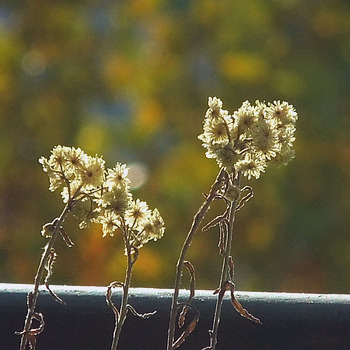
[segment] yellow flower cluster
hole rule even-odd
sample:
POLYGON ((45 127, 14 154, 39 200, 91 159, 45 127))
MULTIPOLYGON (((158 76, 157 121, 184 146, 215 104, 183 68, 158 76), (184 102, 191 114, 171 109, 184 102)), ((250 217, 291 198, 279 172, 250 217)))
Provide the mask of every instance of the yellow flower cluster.
POLYGON ((224 167, 228 173, 240 172, 249 179, 252 177, 259 178, 260 174, 265 171, 268 162, 278 163, 286 165, 294 156, 293 143, 295 139, 294 135, 295 131, 295 124, 298 117, 294 107, 286 102, 275 101, 274 103, 267 103, 256 101, 253 106, 246 100, 240 108, 231 115, 227 111, 222 109, 222 101, 216 97, 212 98, 210 96, 208 104, 209 107, 206 113, 203 127, 204 131, 199 137, 207 151, 206 152, 206 157, 215 159, 220 167, 224 167))
POLYGON ((49 158, 41 157, 39 161, 49 178, 51 192, 61 188, 62 201, 68 204, 71 212, 79 221, 79 227, 84 228, 93 222, 102 223, 103 236, 109 235, 113 236, 118 230, 122 231, 130 246, 137 249, 149 241, 160 239, 164 233, 164 222, 157 209, 149 210, 147 203, 138 199, 134 200, 130 191, 128 175, 128 170, 125 164, 117 163, 113 169, 106 169, 104 160, 97 156, 93 157, 85 154, 80 148, 59 146, 54 147, 49 158))

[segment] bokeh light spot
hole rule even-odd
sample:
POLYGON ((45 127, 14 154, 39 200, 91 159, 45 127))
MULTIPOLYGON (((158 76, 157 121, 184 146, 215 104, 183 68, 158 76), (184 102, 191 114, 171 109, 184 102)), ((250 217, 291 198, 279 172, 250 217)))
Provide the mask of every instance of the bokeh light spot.
POLYGON ((267 66, 264 60, 255 54, 243 53, 230 53, 222 56, 222 71, 228 78, 235 79, 242 81, 258 81, 262 78, 267 74, 267 66))
POLYGON ((255 250, 263 250, 267 248, 270 244, 273 238, 273 232, 269 226, 260 221, 256 221, 251 223, 252 224, 248 227, 248 231, 247 233, 250 246, 255 250))
POLYGON ((135 119, 135 127, 140 133, 147 134, 152 134, 159 129, 162 123, 163 119, 163 112, 161 106, 155 101, 148 101, 141 104, 138 112, 135 119))
POLYGON ((129 180, 130 178, 131 183, 130 185, 131 189, 135 189, 139 188, 147 181, 149 174, 147 167, 142 163, 138 162, 133 162, 135 163, 128 164, 129 171, 128 174, 129 180))
POLYGON ((80 131, 77 137, 77 143, 86 153, 91 154, 102 153, 104 149, 105 145, 106 133, 103 127, 97 123, 87 123, 80 131))
POLYGON ((36 76, 41 74, 46 68, 47 63, 45 57, 39 51, 35 50, 31 50, 24 55, 22 59, 22 67, 23 69, 28 75, 32 76, 36 76))

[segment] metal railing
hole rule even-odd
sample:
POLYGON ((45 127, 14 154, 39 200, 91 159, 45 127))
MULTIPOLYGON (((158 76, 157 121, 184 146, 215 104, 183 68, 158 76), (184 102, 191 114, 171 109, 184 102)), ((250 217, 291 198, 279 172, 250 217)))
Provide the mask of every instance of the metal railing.
MULTIPOLYGON (((350 295, 343 295, 236 292, 237 297, 243 306, 262 321, 264 325, 258 325, 243 318, 237 314, 230 304, 229 296, 224 302, 223 311, 219 328, 218 349, 236 349, 243 350, 247 349, 272 350, 305 349, 309 350, 316 349, 350 349, 350 295)), ((37 311, 42 312, 45 320, 45 331, 38 336, 37 350, 67 350, 74 349, 95 350, 110 349, 114 320, 112 311, 105 303, 105 287, 57 286, 50 286, 68 305, 62 305, 56 302, 43 287, 39 297, 37 311)), ((129 313, 123 330, 118 350, 165 350, 172 290, 141 288, 131 288, 129 302, 141 313, 157 310, 157 314, 146 320, 142 320, 129 313)), ((25 315, 27 310, 26 303, 27 293, 32 290, 32 285, 0 284, 0 350, 16 350, 19 346, 20 337, 13 332, 22 330, 25 315)), ((184 350, 197 350, 207 346, 216 299, 212 292, 198 290, 192 304, 200 311, 200 320, 195 330, 179 349, 184 350)), ((116 305, 120 302, 121 293, 116 290, 113 297, 116 305)), ((182 290, 179 297, 185 300, 188 296, 188 291, 182 290)))

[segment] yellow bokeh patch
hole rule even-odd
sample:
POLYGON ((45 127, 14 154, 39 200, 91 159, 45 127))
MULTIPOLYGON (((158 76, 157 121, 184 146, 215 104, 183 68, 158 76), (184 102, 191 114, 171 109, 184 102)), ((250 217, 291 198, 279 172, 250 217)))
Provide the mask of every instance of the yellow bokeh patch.
POLYGON ((267 248, 273 240, 274 232, 273 228, 261 221, 256 220, 250 224, 247 231, 248 241, 250 246, 255 250, 263 250, 267 248))
POLYGON ((267 75, 268 71, 266 63, 262 58, 254 54, 246 53, 229 53, 224 55, 221 59, 221 66, 222 72, 227 78, 242 81, 251 81, 255 82, 261 79, 267 75))
POLYGON ((160 255, 156 253, 156 251, 152 249, 147 246, 145 246, 140 249, 138 260, 134 267, 133 274, 133 278, 139 283, 150 285, 154 282, 159 280, 164 272, 163 266, 164 262, 162 260, 160 255))
POLYGON ((106 87, 113 91, 120 89, 120 87, 130 83, 132 79, 133 66, 131 61, 125 57, 119 56, 112 57, 105 63, 104 68, 103 76, 106 87))
POLYGON ((161 0, 132 0, 129 4, 130 9, 133 15, 149 15, 153 13, 159 7, 162 2, 161 0))
POLYGON ((105 148, 105 143, 107 131, 102 123, 95 122, 87 122, 77 135, 77 144, 88 154, 102 154, 105 148))
POLYGON ((149 100, 144 102, 139 105, 138 110, 135 116, 134 123, 135 130, 142 134, 152 134, 159 129, 162 124, 163 120, 163 112, 162 108, 158 102, 153 100, 149 100))

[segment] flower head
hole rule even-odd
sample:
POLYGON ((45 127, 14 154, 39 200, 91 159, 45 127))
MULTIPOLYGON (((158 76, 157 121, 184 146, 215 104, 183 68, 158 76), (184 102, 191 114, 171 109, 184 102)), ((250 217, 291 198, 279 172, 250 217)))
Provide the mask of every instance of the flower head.
POLYGON ((64 151, 65 159, 65 164, 68 170, 70 170, 74 171, 82 169, 84 164, 85 159, 87 156, 80 148, 68 147, 66 147, 64 151))
POLYGON ((65 183, 65 178, 60 170, 55 170, 46 157, 40 157, 39 162, 42 166, 44 172, 46 172, 49 178, 50 186, 49 184, 49 189, 50 191, 54 191, 60 187, 65 183))
POLYGON ((107 187, 111 188, 115 186, 118 186, 123 188, 129 186, 130 181, 128 177, 128 169, 125 164, 117 163, 115 167, 112 169, 108 169, 107 173, 106 182, 107 187))
POLYGON ((294 107, 285 102, 276 101, 272 104, 263 102, 257 100, 253 106, 246 100, 241 106, 232 116, 226 111, 222 110, 222 101, 215 97, 209 99, 209 108, 206 112, 203 127, 203 132, 198 138, 203 141, 203 145, 206 149, 206 157, 216 159, 219 166, 224 168, 228 173, 240 172, 249 179, 252 177, 258 178, 265 169, 268 162, 279 163, 285 164, 294 157, 294 152, 292 146, 294 139, 295 123, 297 119, 297 115, 294 107))
POLYGON ((240 158, 236 148, 233 144, 228 144, 223 147, 218 148, 215 153, 217 161, 220 166, 228 169, 229 168, 233 166, 240 158))
POLYGON ((203 141, 208 143, 215 144, 217 143, 226 144, 231 140, 231 134, 233 131, 233 125, 231 117, 227 115, 219 118, 210 118, 206 119, 204 126, 204 133, 200 136, 203 141))
POLYGON ((114 236, 114 235, 116 231, 120 226, 120 221, 117 215, 114 211, 108 210, 103 211, 103 215, 99 217, 99 221, 102 225, 103 238, 107 235, 114 236))
POLYGON ((49 159, 50 166, 54 169, 61 169, 61 167, 63 167, 67 160, 65 155, 67 148, 67 147, 59 145, 57 145, 52 149, 50 158, 49 159))
POLYGON ((255 177, 257 180, 260 176, 260 173, 265 171, 266 166, 266 162, 264 157, 261 154, 257 153, 246 153, 245 157, 241 160, 236 163, 235 165, 236 171, 241 172, 244 176, 248 178, 248 181, 251 177, 255 177))
POLYGON ((151 222, 153 227, 153 231, 151 235, 150 233, 151 240, 152 239, 155 241, 163 237, 165 229, 164 225, 164 221, 159 212, 158 209, 154 209, 151 218, 151 222))
POLYGON ((113 211, 116 215, 123 216, 130 207, 132 202, 132 197, 130 193, 126 190, 116 186, 110 189, 102 195, 99 201, 100 205, 104 208, 113 211))
POLYGON ((163 237, 164 231, 164 222, 157 209, 154 209, 151 216, 150 216, 148 221, 145 224, 142 230, 144 233, 148 238, 148 240, 153 240, 155 241, 163 237))
POLYGON ((276 125, 274 122, 269 122, 265 119, 260 119, 252 133, 252 140, 253 138, 252 144, 257 150, 263 153, 268 161, 277 155, 276 154, 279 150, 278 139, 278 135, 276 125))
POLYGON ((71 211, 74 217, 80 221, 79 226, 80 230, 81 229, 88 227, 91 223, 96 222, 98 218, 100 213, 100 209, 98 206, 96 202, 90 200, 90 199, 86 197, 79 200, 75 201, 73 207, 71 211))
POLYGON ((151 215, 151 212, 148 207, 147 203, 138 199, 135 200, 137 201, 132 202, 130 209, 127 211, 125 216, 126 218, 126 222, 130 227, 135 228, 142 227, 149 219, 151 215))
POLYGON ((234 114, 235 123, 236 123, 238 131, 241 134, 246 133, 244 134, 249 134, 255 127, 256 126, 257 118, 254 107, 250 105, 249 101, 245 101, 239 109, 234 114))
POLYGON ((221 115, 223 111, 222 110, 222 102, 219 98, 213 97, 209 97, 208 102, 209 109, 207 111, 207 116, 215 118, 221 115))
POLYGON ((101 186, 104 180, 105 168, 105 161, 100 157, 94 157, 88 156, 84 158, 84 163, 79 171, 80 176, 82 183, 85 188, 97 187, 101 186))
POLYGON ((143 226, 140 226, 137 233, 134 235, 135 239, 133 243, 134 247, 141 248, 145 244, 151 240, 157 241, 158 239, 162 238, 165 229, 164 226, 164 222, 157 209, 154 209, 151 215, 144 222, 143 226))
POLYGON ((274 103, 269 103, 269 107, 267 109, 268 115, 272 118, 276 119, 277 122, 282 124, 283 125, 290 124, 294 124, 296 121, 298 116, 293 106, 289 104, 286 102, 282 102, 278 101, 274 101, 274 103))

